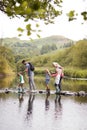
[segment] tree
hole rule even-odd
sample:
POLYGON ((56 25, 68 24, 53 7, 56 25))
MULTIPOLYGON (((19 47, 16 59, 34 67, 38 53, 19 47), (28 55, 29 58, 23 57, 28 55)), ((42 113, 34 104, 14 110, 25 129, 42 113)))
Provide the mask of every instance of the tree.
POLYGON ((43 45, 41 49, 40 53, 43 54, 50 52, 57 49, 57 46, 54 44, 50 45, 43 45))
POLYGON ((56 44, 52 44, 51 49, 52 50, 56 50, 57 48, 56 44))
MULTIPOLYGON (((38 20, 42 20, 46 23, 44 24, 52 23, 54 22, 53 19, 62 13, 60 12, 62 11, 60 11, 56 9, 55 9, 54 5, 56 5, 60 6, 60 2, 61 4, 62 0, 56 0, 52 2, 52 0, 0 0, 0 10, 6 14, 11 18, 18 17, 18 18, 23 17, 25 22, 29 22, 27 21, 32 20, 36 22, 38 20)), ((31 25, 30 23, 26 25, 27 35, 30 36, 32 32, 36 31, 34 30, 33 30, 31 25)), ((19 28, 18 27, 18 31, 23 32, 24 30, 25 29, 19 28)), ((37 29, 39 26, 39 25, 37 22, 36 25, 37 29)), ((40 31, 39 29, 38 32, 40 31)))
MULTIPOLYGON (((55 17, 56 17, 62 14, 62 9, 61 5, 63 1, 64 0, 0 0, 0 10, 6 14, 11 18, 18 17, 18 18, 23 17, 25 22, 29 22, 30 23, 26 24, 26 26, 25 29, 21 29, 19 26, 18 31, 20 31, 20 33, 24 32, 24 31, 26 28, 27 32, 27 35, 30 36, 32 32, 36 31, 34 30, 33 30, 31 25, 30 20, 35 21, 35 22, 39 20, 45 21, 44 22, 45 24, 54 23, 54 21, 55 17)), ((70 21, 74 19, 76 19, 76 17, 78 14, 73 10, 72 10, 67 14, 69 18, 69 22, 70 21)), ((82 13, 81 11, 81 15, 82 15, 84 20, 87 20, 87 11, 83 11, 82 13)), ((39 25, 38 22, 37 24, 36 22, 36 26, 38 29, 39 25)), ((38 31, 39 32, 42 30, 37 29, 38 31)), ((18 35, 21 36, 21 35, 22 34, 18 35)))

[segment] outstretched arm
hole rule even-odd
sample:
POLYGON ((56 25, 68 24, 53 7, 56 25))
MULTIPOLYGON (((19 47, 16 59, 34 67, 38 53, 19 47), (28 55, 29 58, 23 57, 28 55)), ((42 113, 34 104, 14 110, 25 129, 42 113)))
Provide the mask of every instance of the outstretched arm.
POLYGON ((57 70, 56 72, 52 73, 51 74, 52 77, 56 77, 58 74, 57 70))

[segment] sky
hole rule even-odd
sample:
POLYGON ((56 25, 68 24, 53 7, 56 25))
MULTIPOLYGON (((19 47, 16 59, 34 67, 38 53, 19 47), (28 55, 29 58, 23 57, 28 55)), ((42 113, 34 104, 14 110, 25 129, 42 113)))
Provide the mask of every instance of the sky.
MULTIPOLYGON (((70 10, 74 10, 75 9, 80 15, 80 12, 84 10, 87 11, 87 0, 62 0, 64 1, 63 4, 63 8, 64 12, 62 16, 57 17, 55 20, 55 24, 43 25, 45 24, 41 21, 39 22, 40 26, 40 28, 42 31, 40 34, 41 38, 42 38, 54 35, 60 35, 73 40, 80 40, 84 38, 87 38, 87 22, 84 22, 84 24, 81 24, 83 21, 81 17, 81 16, 78 15, 78 19, 71 22, 68 22, 68 17, 67 19, 66 12, 67 14, 70 10)), ((4 13, 0 12, 0 38, 10 37, 8 38, 14 37, 18 37, 18 33, 19 34, 17 30, 18 27, 24 27, 25 25, 25 24, 22 18, 20 19, 17 18, 11 19, 7 16, 4 13)), ((25 40, 29 40, 29 37, 25 36, 27 35, 25 34, 21 37, 19 37, 20 39, 25 40)), ((34 35, 31 35, 31 38, 36 39, 36 34, 32 34, 34 35)))

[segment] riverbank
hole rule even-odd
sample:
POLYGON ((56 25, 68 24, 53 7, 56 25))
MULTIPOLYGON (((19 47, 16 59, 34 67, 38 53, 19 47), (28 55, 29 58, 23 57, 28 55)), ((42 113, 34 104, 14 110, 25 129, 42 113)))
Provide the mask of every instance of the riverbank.
MULTIPOLYGON (((68 79, 79 80, 87 80, 87 69, 73 68, 69 68, 65 67, 64 70, 64 77, 68 79)), ((54 68, 50 67, 36 67, 35 70, 35 74, 38 75, 44 75, 45 73, 45 69, 47 68, 51 71, 49 72, 54 72, 55 71, 54 68)))

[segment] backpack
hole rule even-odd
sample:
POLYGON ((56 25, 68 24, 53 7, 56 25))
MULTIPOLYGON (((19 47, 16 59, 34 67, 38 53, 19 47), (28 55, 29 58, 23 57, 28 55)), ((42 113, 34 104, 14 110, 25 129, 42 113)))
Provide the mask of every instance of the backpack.
POLYGON ((30 66, 30 70, 33 71, 35 70, 35 68, 33 64, 29 62, 28 63, 30 66))

